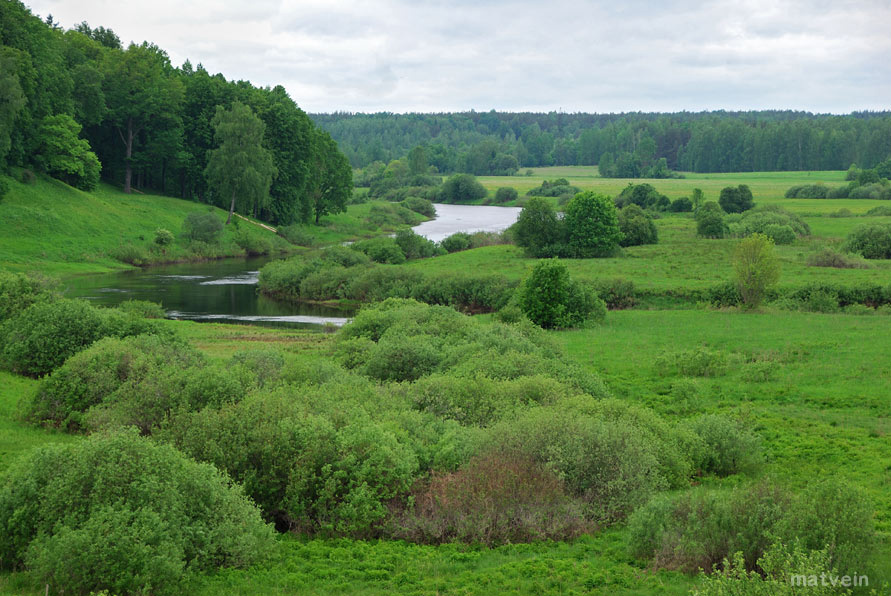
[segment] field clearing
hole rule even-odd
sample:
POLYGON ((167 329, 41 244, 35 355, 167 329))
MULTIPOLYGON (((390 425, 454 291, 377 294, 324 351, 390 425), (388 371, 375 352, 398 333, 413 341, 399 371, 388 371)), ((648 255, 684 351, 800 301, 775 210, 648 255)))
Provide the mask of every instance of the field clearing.
POLYGON ((828 186, 843 186, 846 171, 709 173, 683 173, 684 179, 633 179, 599 178, 596 166, 559 166, 543 168, 531 168, 533 175, 524 176, 525 168, 517 176, 482 176, 477 179, 491 192, 502 186, 515 187, 522 196, 530 189, 540 186, 543 181, 562 177, 583 190, 591 190, 614 196, 630 184, 648 183, 672 199, 691 195, 694 188, 702 188, 706 200, 717 201, 722 187, 745 184, 751 188, 756 204, 777 204, 799 214, 829 214, 845 207, 855 214, 864 214, 870 209, 879 205, 891 205, 891 201, 879 201, 864 199, 785 199, 784 194, 789 187, 796 185, 824 183, 828 186))
MULTIPOLYGON (((638 288, 654 291, 679 291, 705 288, 730 280, 732 275, 731 258, 738 239, 704 240, 696 236, 694 220, 686 216, 668 216, 655 221, 659 232, 659 244, 625 248, 623 257, 591 259, 563 259, 573 276, 588 281, 616 278, 630 279, 638 288)), ((847 285, 868 284, 887 285, 891 280, 891 260, 870 260, 870 269, 841 269, 808 266, 806 262, 809 255, 822 249, 827 243, 825 238, 815 235, 797 241, 793 244, 775 247, 783 263, 780 287, 798 286, 819 282, 847 285)), ((524 256, 522 249, 512 245, 498 245, 410 262, 403 266, 418 268, 430 273, 477 271, 502 274, 511 279, 521 280, 537 261, 524 256)), ((891 220, 891 218, 807 218, 808 223, 820 222, 820 233, 832 233, 834 238, 843 238, 855 225, 871 220, 891 220)))

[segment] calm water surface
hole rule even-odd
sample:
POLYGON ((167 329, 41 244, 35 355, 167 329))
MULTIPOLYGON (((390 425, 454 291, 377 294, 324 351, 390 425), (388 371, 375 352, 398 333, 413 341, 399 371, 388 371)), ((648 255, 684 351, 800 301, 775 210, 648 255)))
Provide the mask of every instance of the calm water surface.
MULTIPOLYGON (((130 271, 73 277, 65 281, 66 296, 87 299, 100 306, 115 306, 126 300, 144 300, 160 303, 170 318, 290 327, 316 328, 327 323, 340 326, 347 322, 352 312, 324 306, 278 302, 260 295, 257 290, 258 270, 272 259, 263 257, 250 259, 229 259, 196 263, 158 266, 130 271)), ((414 228, 415 232, 437 242, 456 232, 502 231, 515 222, 521 208, 435 204, 437 217, 414 228)))

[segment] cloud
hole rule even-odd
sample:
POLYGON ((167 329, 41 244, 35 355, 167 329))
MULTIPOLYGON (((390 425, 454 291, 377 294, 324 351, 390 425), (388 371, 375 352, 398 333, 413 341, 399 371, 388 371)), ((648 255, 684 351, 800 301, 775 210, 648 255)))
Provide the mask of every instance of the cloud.
POLYGON ((32 10, 69 26, 84 20, 114 29, 124 40, 151 40, 167 51, 176 65, 188 58, 232 79, 247 79, 258 85, 282 84, 307 111, 429 111, 476 110, 655 111, 768 108, 844 112, 860 109, 887 109, 891 90, 891 37, 887 34, 891 5, 885 0, 846 3, 796 0, 629 1, 617 2, 568 0, 534 1, 467 0, 414 2, 407 0, 257 0, 245 2, 96 0, 34 0, 32 10))

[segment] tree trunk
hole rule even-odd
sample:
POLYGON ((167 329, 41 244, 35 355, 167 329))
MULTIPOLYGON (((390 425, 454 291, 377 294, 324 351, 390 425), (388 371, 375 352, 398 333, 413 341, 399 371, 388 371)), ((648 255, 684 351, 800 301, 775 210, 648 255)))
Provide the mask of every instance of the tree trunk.
POLYGON ((231 221, 235 206, 236 192, 233 190, 231 198, 230 208, 226 223, 227 226, 231 221))
POLYGON ((125 145, 125 176, 123 192, 129 195, 131 191, 132 169, 131 163, 132 151, 132 145, 134 136, 133 129, 132 118, 128 118, 127 125, 127 136, 124 141, 125 145))

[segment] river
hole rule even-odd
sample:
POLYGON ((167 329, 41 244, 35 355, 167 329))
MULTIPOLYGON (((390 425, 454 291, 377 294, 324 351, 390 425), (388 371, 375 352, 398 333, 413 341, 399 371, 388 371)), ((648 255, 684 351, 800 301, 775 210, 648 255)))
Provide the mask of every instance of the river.
MULTIPOLYGON (((351 312, 324 306, 279 302, 262 296, 256 289, 259 268, 273 259, 263 257, 247 259, 228 259, 195 263, 156 266, 123 272, 77 276, 65 280, 65 294, 70 297, 85 298, 98 305, 113 306, 127 300, 144 300, 160 303, 170 318, 274 326, 316 328, 325 324, 340 326, 348 322, 351 312)), ((503 231, 516 220, 520 208, 436 204, 437 217, 414 228, 417 233, 438 242, 457 231, 503 231)))

